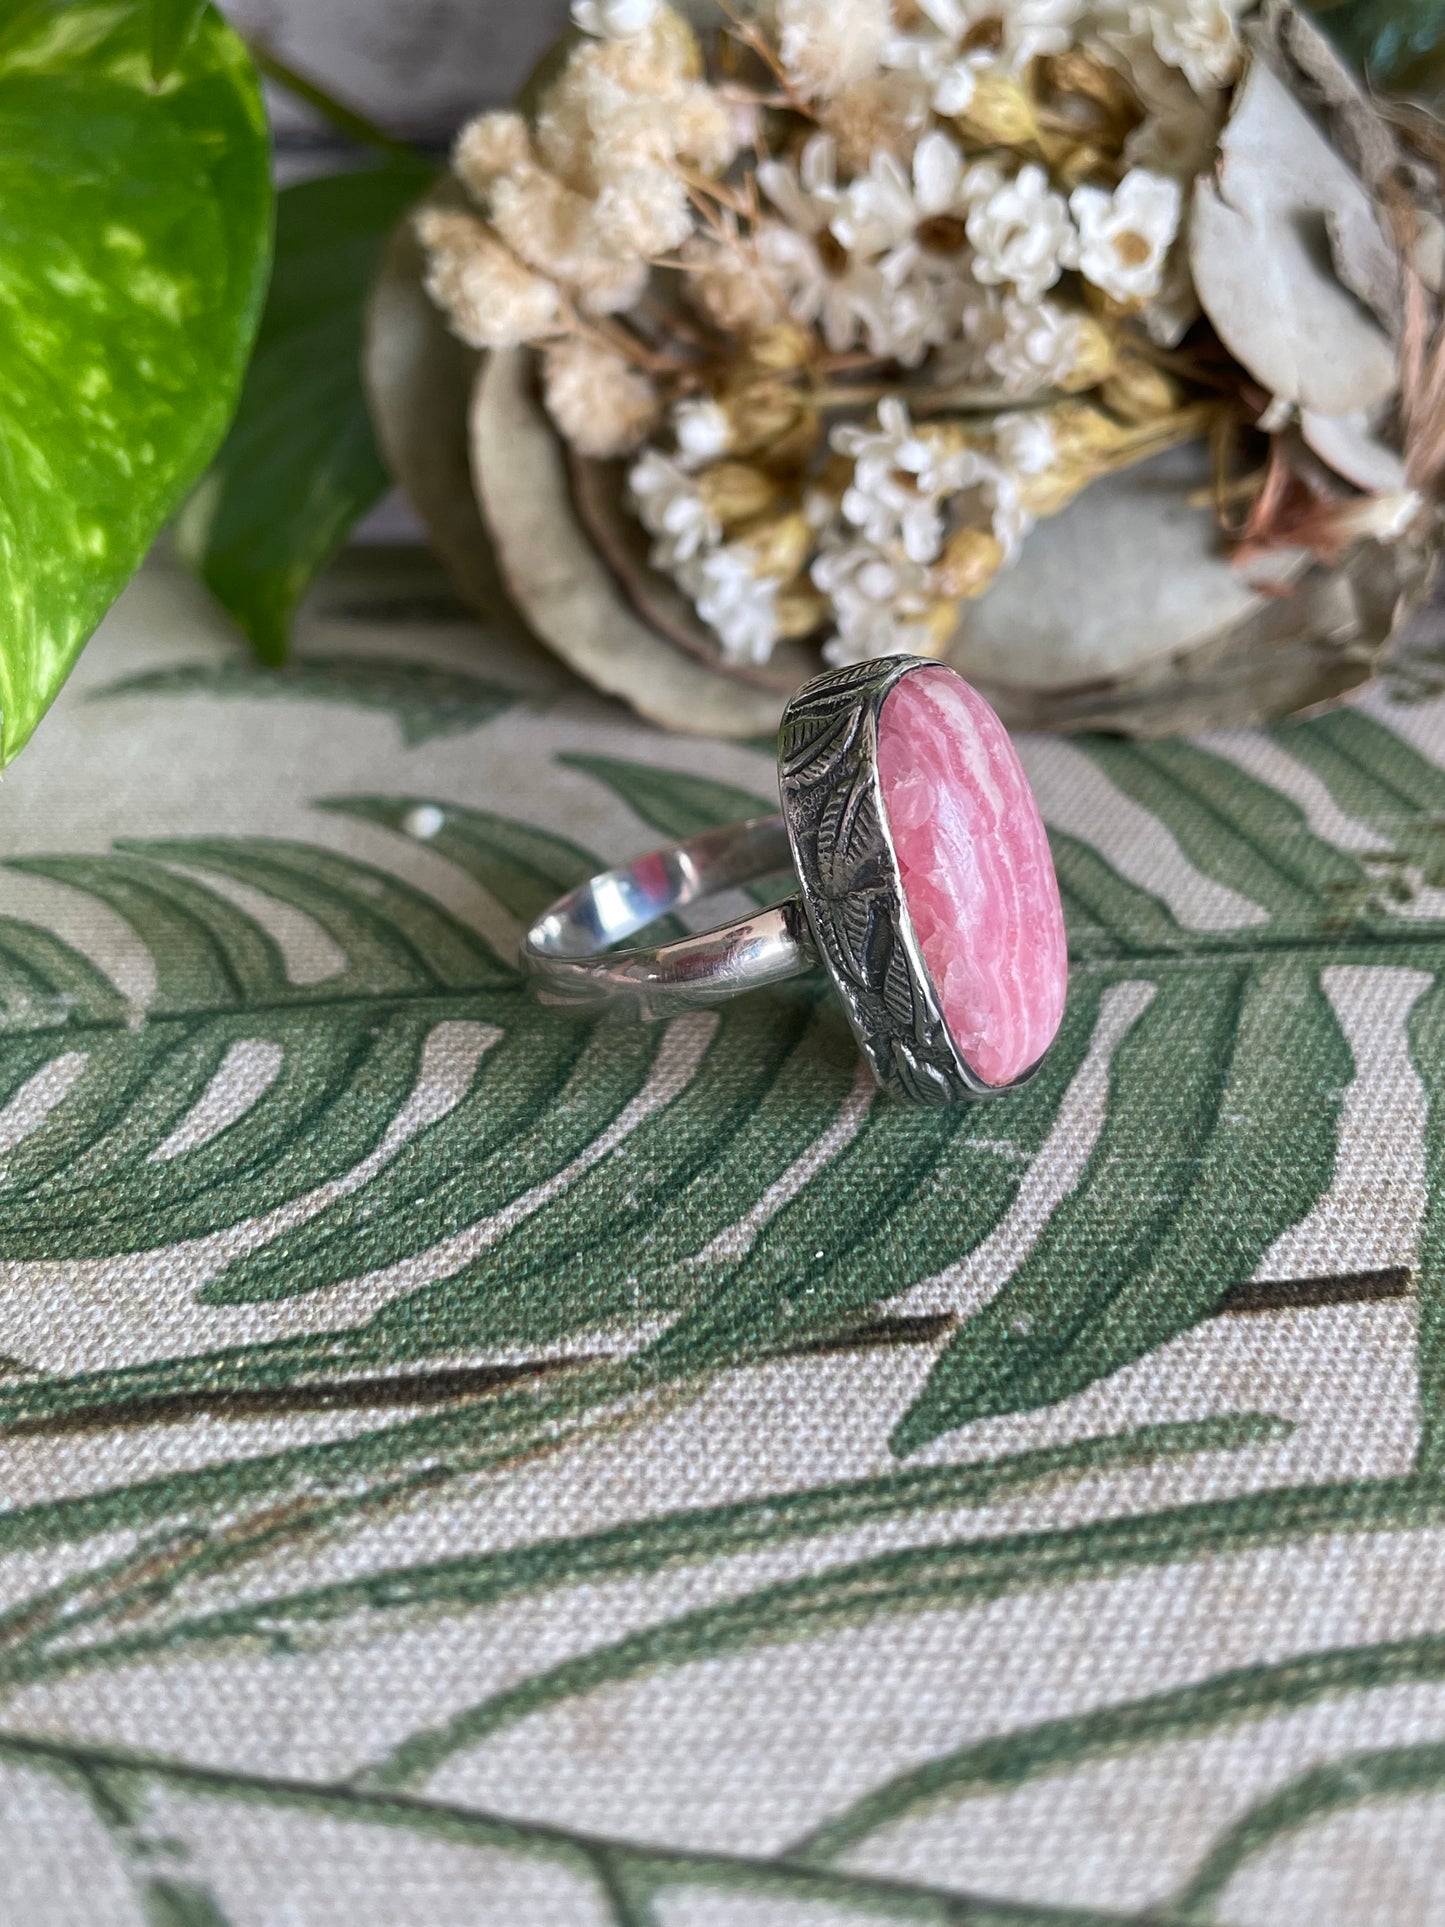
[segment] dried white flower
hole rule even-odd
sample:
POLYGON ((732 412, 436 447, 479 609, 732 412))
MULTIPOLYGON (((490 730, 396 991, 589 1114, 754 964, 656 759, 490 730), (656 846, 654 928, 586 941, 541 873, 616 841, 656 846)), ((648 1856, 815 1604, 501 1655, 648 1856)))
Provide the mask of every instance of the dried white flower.
POLYGON ((1129 18, 1131 30, 1148 38, 1161 61, 1180 70, 1200 95, 1228 84, 1238 75, 1242 46, 1237 20, 1238 0, 1148 0, 1148 4, 1131 7, 1129 18))
POLYGON ((897 541, 910 562, 925 563, 937 558, 943 539, 942 501, 980 478, 980 466, 972 451, 959 449, 944 439, 917 434, 902 399, 888 396, 878 406, 876 426, 841 424, 829 436, 832 448, 854 461, 853 477, 841 500, 842 515, 877 547, 897 541))
POLYGON ((1076 370, 1085 347, 1086 329, 1083 317, 1047 298, 1028 303, 1011 291, 971 306, 964 315, 965 347, 950 347, 939 362, 939 379, 949 381, 994 379, 1008 397, 1025 398, 1044 388, 1066 385, 1076 370))
POLYGON ((837 158, 835 141, 825 133, 816 133, 806 141, 797 164, 765 160, 757 169, 758 184, 790 226, 807 235, 819 234, 828 227, 842 200, 836 180, 837 158))
POLYGON ((647 166, 670 166, 680 159, 708 174, 718 174, 729 164, 737 148, 732 116, 707 87, 693 84, 667 95, 634 95, 605 81, 598 83, 587 106, 587 161, 594 179, 603 181, 620 173, 647 166))
POLYGON ((919 8, 946 39, 965 54, 981 52, 996 56, 1009 73, 1019 73, 1036 57, 1064 52, 1072 42, 1074 27, 1084 9, 1082 0, 918 0, 919 8))
POLYGON ((912 273, 953 278, 959 273, 959 258, 966 244, 966 219, 972 203, 966 187, 969 170, 961 149, 949 135, 935 129, 922 137, 914 154, 911 177, 890 153, 875 156, 867 174, 854 181, 844 192, 830 229, 843 246, 863 259, 876 259, 886 282, 897 287, 912 273))
POLYGON ((588 157, 592 176, 598 183, 643 168, 669 166, 677 154, 669 96, 633 95, 609 82, 600 82, 589 110, 590 149, 588 157))
POLYGON ((624 40, 642 32, 654 22, 660 10, 660 0, 572 0, 571 16, 576 26, 585 33, 607 40, 624 40))
POLYGON ((496 177, 536 162, 530 131, 524 118, 516 112, 491 112, 479 116, 463 127, 452 151, 452 168, 473 195, 483 201, 496 177))
POLYGON ((751 334, 785 319, 787 308, 781 289, 764 268, 753 245, 739 237, 735 223, 729 215, 718 237, 695 235, 682 248, 682 260, 687 272, 686 291, 697 308, 725 333, 751 334))
POLYGON ((964 106, 972 95, 975 83, 971 64, 961 59, 953 38, 935 33, 895 32, 888 37, 882 56, 882 64, 886 69, 912 77, 929 99, 931 105, 940 112, 961 110, 940 106, 940 94, 951 97, 961 89, 966 96, 964 106), (954 69, 961 69, 961 79, 954 69))
POLYGON ((722 101, 709 87, 700 83, 688 87, 671 97, 669 109, 676 155, 710 176, 721 174, 730 165, 753 128, 755 110, 745 105, 740 108, 722 101))
POLYGON ((994 441, 999 458, 1006 467, 1024 476, 1035 476, 1047 472, 1057 460, 1058 450, 1054 432, 1045 412, 1021 411, 1000 418, 995 427, 994 441))
POLYGON ((909 653, 926 645, 927 633, 918 622, 930 603, 927 569, 867 541, 829 537, 811 567, 812 580, 829 600, 837 632, 822 650, 827 661, 838 666, 900 653, 909 653))
POLYGON ((692 477, 677 463, 654 449, 647 449, 629 472, 628 481, 629 495, 647 532, 655 538, 650 554, 654 566, 671 571, 721 542, 721 527, 692 477))
POLYGON ((1033 527, 1036 519, 1025 506, 1020 474, 1001 464, 992 464, 979 492, 980 499, 987 513, 992 533, 1003 551, 1003 566, 1012 566, 1018 559, 1024 539, 1033 527))
POLYGON ((849 349, 866 332, 876 353, 888 352, 876 344, 881 337, 884 284, 876 269, 849 260, 824 232, 816 239, 777 222, 760 222, 754 238, 761 263, 782 293, 789 313, 796 321, 818 324, 828 347, 835 353, 849 349))
POLYGON ((601 259, 593 278, 581 289, 579 305, 589 313, 601 315, 625 312, 635 306, 646 288, 650 272, 649 265, 645 260, 625 261, 601 259))
POLYGON ((877 269, 849 257, 829 228, 841 200, 835 181, 835 146, 830 136, 820 133, 808 139, 796 168, 786 162, 765 162, 757 169, 758 184, 784 217, 784 222, 761 221, 753 236, 758 258, 797 321, 820 324, 827 345, 836 353, 853 345, 863 330, 880 325, 884 285, 877 269))
POLYGON ((1167 254, 1178 232, 1183 203, 1178 181, 1137 168, 1127 173, 1112 194, 1097 187, 1079 187, 1071 197, 1070 206, 1079 230, 1078 266, 1084 277, 1119 303, 1144 303, 1160 293, 1167 254))
POLYGON ((465 341, 477 348, 500 349, 543 338, 557 331, 560 308, 559 291, 551 281, 529 270, 483 225, 469 216, 428 208, 417 217, 416 232, 428 256, 425 283, 428 293, 448 314, 454 331, 465 341))
POLYGON ((739 134, 732 110, 711 88, 696 79, 697 47, 690 30, 678 15, 663 7, 647 29, 625 39, 587 42, 575 48, 561 77, 544 95, 537 118, 535 140, 548 165, 569 185, 590 194, 609 176, 640 166, 668 165, 680 157, 710 174, 724 169, 737 151, 739 134))
POLYGON ((494 181, 489 199, 493 224, 518 256, 533 266, 575 286, 584 285, 599 265, 602 251, 595 229, 591 201, 545 170, 530 164, 494 181))
POLYGON ((869 352, 909 367, 917 366, 933 345, 946 340, 956 329, 957 299, 965 284, 961 281, 952 286, 922 278, 911 279, 895 289, 884 284, 863 306, 869 352))
POLYGON ((829 99, 848 85, 876 73, 890 32, 890 13, 887 0, 778 0, 776 12, 781 60, 792 83, 805 98, 829 99))
POLYGON ((657 257, 679 248, 693 230, 693 217, 685 183, 679 176, 663 167, 636 168, 605 182, 594 204, 594 228, 601 243, 616 256, 632 258, 657 257))
POLYGON ((882 72, 849 84, 826 103, 821 115, 827 130, 836 142, 840 158, 853 170, 865 170, 875 153, 891 152, 906 160, 928 121, 931 108, 931 86, 915 72, 882 72))
POLYGON ((671 422, 678 449, 678 460, 685 469, 694 469, 717 460, 728 453, 733 437, 732 425, 726 411, 714 398, 707 397, 682 401, 672 409, 671 422))
POLYGON ((990 73, 1018 79, 1038 57, 1064 52, 1071 44, 1073 27, 1082 10, 1082 0, 918 0, 919 9, 938 31, 934 32, 894 32, 882 53, 885 67, 914 75, 929 92, 933 110, 946 117, 964 116, 972 105, 980 77, 990 73))
POLYGON ((776 605, 778 582, 758 572, 759 557, 744 543, 733 543, 715 549, 685 564, 677 573, 681 585, 692 599, 699 615, 717 634, 726 660, 760 665, 769 659, 781 632, 776 605))
POLYGON ((966 224, 967 237, 974 249, 973 274, 983 284, 1012 283, 1026 301, 1035 301, 1057 281, 1064 267, 1075 265, 1077 241, 1063 197, 1051 189, 1044 169, 1033 162, 1025 165, 1014 178, 1005 177, 991 163, 980 163, 970 170, 968 185, 971 207, 966 224))
POLYGON ((543 361, 543 397, 547 412, 565 439, 583 456, 606 459, 636 448, 659 417, 660 401, 653 383, 618 355, 584 340, 567 340, 547 349, 543 361))
POLYGON ((895 156, 886 153, 874 155, 868 171, 841 193, 837 210, 830 218, 830 230, 841 245, 865 257, 881 257, 911 242, 918 217, 909 176, 895 156))
POLYGON ((636 304, 649 272, 644 261, 614 253, 598 230, 595 204, 543 169, 529 166, 495 181, 490 195, 493 224, 519 257, 576 292, 583 306, 596 313, 619 312, 636 304))

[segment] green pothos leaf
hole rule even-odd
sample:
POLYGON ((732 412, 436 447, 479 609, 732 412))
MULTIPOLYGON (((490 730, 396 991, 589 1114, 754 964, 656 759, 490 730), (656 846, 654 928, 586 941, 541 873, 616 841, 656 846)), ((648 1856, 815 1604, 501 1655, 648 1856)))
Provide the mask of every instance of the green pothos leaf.
POLYGON ((195 33, 205 10, 206 0, 147 0, 150 28, 150 54, 152 79, 158 85, 169 78, 195 33))
POLYGON ((271 195, 267 130, 254 72, 241 40, 208 9, 162 84, 152 82, 152 18, 147 12, 85 0, 30 0, 0 17, 0 519, 0 763, 13 757, 29 738, 88 637, 214 449, 232 412, 259 314, 270 251, 271 195))
POLYGON ((393 226, 433 178, 425 163, 395 159, 387 165, 296 184, 278 196, 275 263, 270 291, 236 419, 215 463, 178 519, 177 545, 268 662, 279 663, 287 656, 293 612, 315 576, 357 521, 386 491, 389 478, 375 443, 359 367, 365 299, 393 226))

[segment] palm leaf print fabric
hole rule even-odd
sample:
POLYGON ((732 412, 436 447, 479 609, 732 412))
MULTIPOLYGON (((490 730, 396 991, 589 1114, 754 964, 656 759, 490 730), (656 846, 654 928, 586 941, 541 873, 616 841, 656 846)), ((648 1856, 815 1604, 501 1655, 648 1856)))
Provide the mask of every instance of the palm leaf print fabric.
POLYGON ((131 588, 0 802, 0 1919, 32 1927, 822 1927, 873 1923, 1434 1923, 1445 1911, 1445 702, 1367 701, 1307 724, 1178 742, 1023 740, 1066 895, 1073 973, 1064 1031, 1041 1076, 1017 1099, 940 1114, 875 1096, 830 996, 809 981, 652 1027, 542 1012, 518 981, 517 933, 558 891, 635 850, 770 806, 768 748, 669 739, 571 683, 507 625, 463 619, 419 557, 358 553, 319 594, 293 671, 258 677, 185 579, 158 563, 131 588))

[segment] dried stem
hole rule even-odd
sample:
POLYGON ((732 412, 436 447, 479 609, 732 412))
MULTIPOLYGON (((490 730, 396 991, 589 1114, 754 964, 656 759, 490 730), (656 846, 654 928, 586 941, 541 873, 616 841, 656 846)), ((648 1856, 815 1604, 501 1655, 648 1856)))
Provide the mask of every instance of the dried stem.
MULTIPOLYGON (((951 410, 961 413, 999 414, 1006 401, 996 388, 963 388, 955 384, 932 388, 903 386, 896 382, 881 381, 869 384, 827 386, 816 391, 812 399, 818 409, 872 407, 892 396, 901 398, 915 415, 951 410)), ((1017 404, 1019 409, 1047 406, 1060 398, 1051 393, 1045 397, 1017 404)))
POLYGON ((562 318, 566 332, 619 356, 641 371, 655 375, 678 374, 689 371, 690 364, 682 357, 650 348, 629 330, 610 318, 586 318, 570 303, 563 303, 562 318))
POLYGON ((701 211, 714 202, 742 218, 751 220, 756 217, 757 207, 755 195, 750 196, 725 186, 711 177, 696 173, 678 165, 673 169, 687 187, 690 198, 701 211))
POLYGON ((811 106, 796 91, 778 55, 754 22, 740 14, 729 0, 718 0, 720 9, 729 22, 733 38, 753 52, 774 77, 787 108, 807 119, 815 119, 811 106))

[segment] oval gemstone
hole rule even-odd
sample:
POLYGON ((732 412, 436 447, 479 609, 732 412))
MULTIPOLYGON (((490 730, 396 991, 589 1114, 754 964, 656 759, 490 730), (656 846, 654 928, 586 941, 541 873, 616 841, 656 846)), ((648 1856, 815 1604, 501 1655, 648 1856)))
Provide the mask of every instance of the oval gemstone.
POLYGON ((1007 1085, 1038 1062, 1057 1032, 1067 988, 1067 959, 1062 907, 1047 838, 1033 794, 1008 734, 989 704, 961 677, 943 665, 926 665, 902 675, 884 701, 878 724, 878 765, 884 806, 901 876, 906 908, 953 1040, 966 1063, 985 1084, 1007 1085))

